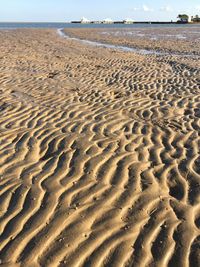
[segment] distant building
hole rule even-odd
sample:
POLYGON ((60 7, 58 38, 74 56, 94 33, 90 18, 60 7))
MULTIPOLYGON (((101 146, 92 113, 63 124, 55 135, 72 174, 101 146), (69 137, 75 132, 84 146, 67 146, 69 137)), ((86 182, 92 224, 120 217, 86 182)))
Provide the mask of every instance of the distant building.
POLYGON ((192 22, 196 23, 200 23, 200 18, 197 14, 196 16, 192 16, 191 19, 192 22))
POLYGON ((81 23, 84 24, 89 24, 90 22, 91 21, 86 18, 84 16, 81 20, 81 23))
POLYGON ((123 20, 123 23, 126 24, 133 24, 134 22, 134 20, 132 19, 127 19, 123 20))
POLYGON ((106 19, 101 22, 104 24, 112 24, 113 22, 113 20, 109 18, 106 19))
POLYGON ((91 21, 92 24, 101 24, 103 22, 99 21, 91 21))

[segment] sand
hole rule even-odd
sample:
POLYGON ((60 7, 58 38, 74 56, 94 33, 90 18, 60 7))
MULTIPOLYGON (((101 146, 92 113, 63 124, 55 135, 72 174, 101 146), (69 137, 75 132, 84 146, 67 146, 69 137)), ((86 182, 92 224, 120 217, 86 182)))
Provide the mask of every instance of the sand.
POLYGON ((133 28, 94 28, 90 29, 86 28, 80 29, 79 28, 65 29, 66 34, 73 37, 73 36, 78 37, 82 39, 88 39, 94 41, 98 41, 111 44, 137 48, 149 50, 155 50, 161 52, 167 52, 170 54, 178 54, 182 55, 187 54, 196 55, 200 57, 200 26, 195 24, 191 26, 177 27, 155 27, 143 28, 139 27, 133 28))
POLYGON ((61 38, 55 30, 12 30, 0 32, 0 207, 0 266, 25 266, 29 267, 46 266, 122 267, 129 266, 185 267, 200 265, 200 159, 199 155, 200 139, 200 75, 199 60, 194 58, 170 56, 144 55, 85 45, 75 41, 61 38))

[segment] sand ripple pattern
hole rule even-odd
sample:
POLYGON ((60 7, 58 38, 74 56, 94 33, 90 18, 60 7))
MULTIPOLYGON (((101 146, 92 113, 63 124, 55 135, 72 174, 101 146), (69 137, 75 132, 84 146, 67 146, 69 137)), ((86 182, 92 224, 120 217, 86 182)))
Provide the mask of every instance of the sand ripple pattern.
POLYGON ((26 266, 30 267, 49 266, 85 267, 92 266, 134 267, 159 266, 179 267, 200 266, 200 158, 199 154, 200 140, 200 70, 195 60, 164 57, 137 55, 84 46, 74 41, 61 39, 53 30, 18 30, 0 34, 1 59, 0 64, 0 226, 0 266, 26 266))

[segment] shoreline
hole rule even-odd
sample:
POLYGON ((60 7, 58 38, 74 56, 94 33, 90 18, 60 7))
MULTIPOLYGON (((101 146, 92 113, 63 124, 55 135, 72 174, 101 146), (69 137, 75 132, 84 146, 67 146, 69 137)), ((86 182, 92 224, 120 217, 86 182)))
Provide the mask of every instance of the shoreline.
POLYGON ((167 24, 172 25, 170 24, 183 25, 200 24, 200 22, 175 22, 171 21, 173 22, 167 21, 163 22, 151 21, 136 21, 132 23, 125 23, 122 21, 114 21, 111 23, 107 23, 101 22, 103 21, 97 22, 93 21, 86 23, 79 21, 72 21, 69 23, 74 24, 83 24, 81 25, 88 24, 98 24, 96 25, 103 24, 111 24, 109 25, 116 24, 132 25, 137 24, 150 24, 154 25, 155 24, 160 25, 167 24))
POLYGON ((45 29, 52 28, 93 28, 111 28, 113 27, 118 28, 116 27, 127 29, 127 28, 131 28, 148 27, 148 28, 155 27, 164 27, 162 28, 169 27, 178 27, 176 28, 183 27, 191 27, 191 30, 193 27, 197 27, 200 25, 199 23, 195 24, 196 23, 186 24, 171 24, 173 23, 167 24, 156 24, 158 23, 152 24, 147 23, 141 24, 142 23, 128 24, 121 24, 123 23, 117 24, 92 24, 74 23, 76 24, 64 22, 66 23, 54 22, 38 22, 34 23, 30 22, 0 22, 0 29, 15 29, 25 28, 23 29, 30 28, 47 28, 45 29))

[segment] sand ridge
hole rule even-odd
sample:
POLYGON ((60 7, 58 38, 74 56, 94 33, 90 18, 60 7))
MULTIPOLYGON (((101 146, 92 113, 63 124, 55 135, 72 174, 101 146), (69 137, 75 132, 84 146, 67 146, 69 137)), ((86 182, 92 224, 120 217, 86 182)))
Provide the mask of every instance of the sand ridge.
POLYGON ((102 48, 88 47, 75 41, 64 39, 58 36, 55 30, 17 30, 6 32, 0 32, 0 93, 0 188, 0 261, 3 266, 158 266, 198 266, 200 262, 199 254, 200 230, 200 164, 199 160, 200 134, 200 75, 199 62, 195 59, 138 55, 133 53, 125 53, 102 48))

